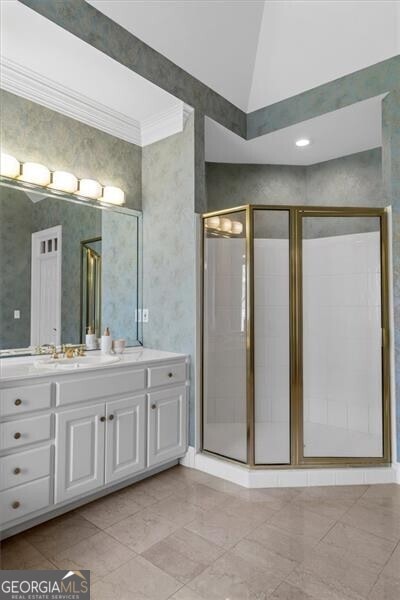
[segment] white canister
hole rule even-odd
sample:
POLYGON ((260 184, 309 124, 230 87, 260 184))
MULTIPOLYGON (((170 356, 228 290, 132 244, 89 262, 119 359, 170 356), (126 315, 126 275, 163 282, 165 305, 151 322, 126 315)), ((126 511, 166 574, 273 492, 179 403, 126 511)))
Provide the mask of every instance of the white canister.
POLYGON ((112 351, 112 337, 111 337, 109 328, 107 327, 104 332, 101 338, 101 351, 104 353, 110 354, 112 351))
POLYGON ((89 325, 88 330, 85 339, 85 344, 87 349, 89 350, 93 350, 97 349, 97 341, 96 336, 93 332, 92 326, 91 328, 89 325))

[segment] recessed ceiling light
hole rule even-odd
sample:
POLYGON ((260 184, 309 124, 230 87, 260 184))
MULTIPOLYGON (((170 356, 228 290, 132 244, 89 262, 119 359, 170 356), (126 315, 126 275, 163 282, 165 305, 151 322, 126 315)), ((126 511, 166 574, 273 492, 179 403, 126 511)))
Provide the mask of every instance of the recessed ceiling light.
POLYGON ((310 144, 310 140, 306 138, 302 138, 298 140, 295 143, 297 147, 305 147, 309 145, 310 144))

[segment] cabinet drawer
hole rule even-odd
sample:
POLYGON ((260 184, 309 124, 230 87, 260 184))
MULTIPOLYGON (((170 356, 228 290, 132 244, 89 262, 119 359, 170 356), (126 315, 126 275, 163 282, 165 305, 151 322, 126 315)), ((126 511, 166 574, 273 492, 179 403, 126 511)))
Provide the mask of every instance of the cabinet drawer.
POLYGON ((30 450, 0 458, 0 491, 20 485, 46 476, 50 474, 50 446, 30 450))
POLYGON ((0 390, 0 416, 7 416, 23 414, 27 412, 45 409, 50 407, 51 403, 51 383, 44 384, 18 387, 0 390))
POLYGON ((154 387, 161 386, 167 384, 174 384, 184 382, 186 379, 186 363, 177 363, 179 364, 162 365, 164 366, 152 367, 148 368, 148 387, 154 387))
POLYGON ((0 522, 1 526, 41 509, 47 507, 50 503, 50 478, 47 477, 42 479, 1 492, 0 493, 0 522))
POLYGON ((29 444, 50 439, 51 435, 51 415, 45 415, 41 416, 11 421, 0 424, 0 450, 12 449, 29 444))
POLYGON ((67 405, 85 400, 92 400, 108 396, 130 393, 135 391, 144 390, 145 386, 145 369, 140 369, 136 370, 115 374, 104 375, 93 378, 81 378, 56 384, 57 391, 56 400, 57 405, 67 405))

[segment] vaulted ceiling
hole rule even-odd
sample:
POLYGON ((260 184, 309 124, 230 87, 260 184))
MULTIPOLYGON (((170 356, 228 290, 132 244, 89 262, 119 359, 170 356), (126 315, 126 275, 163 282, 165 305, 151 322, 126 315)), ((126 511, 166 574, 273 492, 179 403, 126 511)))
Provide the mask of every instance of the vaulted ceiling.
MULTIPOLYGON (((393 0, 278 0, 87 0, 97 9, 246 112, 274 103, 400 53, 400 1, 393 0)), ((1 17, 1 87, 134 143, 145 145, 182 130, 186 108, 181 101, 16 0, 0 0, 1 17)), ((381 145, 381 125, 380 98, 375 98, 247 142, 208 118, 206 125, 206 159, 210 161, 309 164, 381 145), (310 137, 312 143, 306 151, 294 149, 294 141, 299 135, 310 137)))
POLYGON ((396 0, 348 0, 342 1, 316 0, 200 0, 196 1, 168 0, 89 0, 92 5, 246 112, 271 104, 383 60, 400 53, 400 2, 396 0))

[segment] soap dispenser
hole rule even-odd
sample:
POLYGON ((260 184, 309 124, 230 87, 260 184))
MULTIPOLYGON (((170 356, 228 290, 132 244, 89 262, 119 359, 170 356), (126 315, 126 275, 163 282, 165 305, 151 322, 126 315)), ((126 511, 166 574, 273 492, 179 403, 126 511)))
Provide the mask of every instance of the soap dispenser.
POLYGON ((88 326, 85 340, 86 348, 89 350, 93 350, 97 349, 97 345, 96 336, 91 326, 88 326))
POLYGON ((110 354, 112 350, 112 339, 109 328, 107 327, 106 327, 103 334, 101 338, 101 351, 104 353, 110 354))

